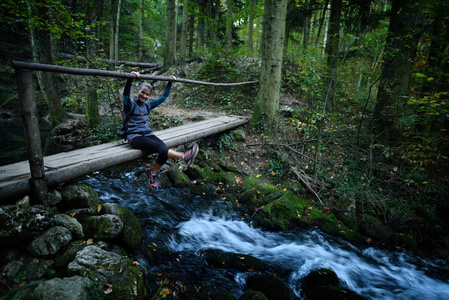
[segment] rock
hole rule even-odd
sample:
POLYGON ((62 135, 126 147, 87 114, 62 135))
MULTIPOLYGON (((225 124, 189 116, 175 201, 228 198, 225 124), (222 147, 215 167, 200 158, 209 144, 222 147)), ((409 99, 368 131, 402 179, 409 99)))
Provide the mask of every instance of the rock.
POLYGON ((32 299, 37 300, 54 299, 75 300, 79 300, 102 299, 103 294, 98 284, 94 284, 90 279, 78 276, 72 276, 74 277, 56 278, 41 282, 36 285, 28 285, 23 288, 19 299, 32 299))
POLYGON ((291 218, 293 217, 293 207, 291 202, 287 196, 283 194, 283 196, 264 206, 264 208, 254 217, 254 221, 256 226, 261 226, 268 229, 273 230, 285 230, 289 226, 291 218))
POLYGON ((178 187, 177 188, 189 186, 191 185, 191 182, 188 176, 181 171, 177 168, 175 167, 171 167, 167 172, 168 176, 170 179, 174 187, 178 187))
POLYGON ((119 217, 115 215, 109 214, 104 214, 104 215, 88 217, 84 223, 85 233, 87 237, 95 239, 95 240, 112 239, 119 235, 123 228, 123 223, 119 217))
POLYGON ((22 207, 14 205, 7 205, 5 206, 0 206, 0 240, 3 246, 10 243, 26 240, 31 238, 45 230, 49 225, 49 215, 42 205, 30 206, 24 206, 22 207))
POLYGON ((290 290, 286 283, 285 283, 279 278, 272 275, 250 275, 247 280, 246 288, 255 291, 260 291, 265 295, 268 300, 277 300, 281 299, 286 300, 291 299, 290 290))
POLYGON ((106 251, 96 246, 91 245, 83 249, 76 255, 75 260, 68 265, 68 273, 72 276, 76 275, 80 276, 87 277, 93 281, 103 284, 107 284, 109 288, 107 296, 108 299, 129 299, 138 300, 144 298, 144 287, 142 274, 137 267, 133 265, 131 261, 126 257, 113 252, 106 251))
POLYGON ((54 261, 56 267, 64 267, 66 266, 75 259, 77 253, 86 247, 87 245, 84 241, 78 240, 80 241, 73 241, 65 246, 64 248, 59 251, 58 252, 56 257, 54 261))
POLYGON ((75 238, 84 238, 83 227, 78 221, 78 220, 68 215, 64 214, 58 214, 53 216, 50 220, 50 224, 53 226, 62 226, 70 230, 72 234, 75 238))
POLYGON ((268 300, 267 298, 262 292, 258 291, 248 290, 250 291, 246 291, 239 299, 240 300, 268 300))
POLYGON ((259 259, 249 255, 233 253, 226 252, 218 249, 209 249, 202 252, 202 256, 209 265, 212 265, 217 268, 236 269, 245 272, 249 270, 261 271, 265 271, 270 270, 270 267, 271 266, 259 259))
POLYGON ((329 296, 332 295, 331 299, 342 299, 340 300, 349 299, 364 299, 360 296, 354 292, 346 289, 341 288, 339 279, 335 272, 331 269, 318 269, 320 270, 313 271, 306 276, 301 284, 302 292, 306 299, 310 300, 314 300, 329 299, 329 296))
POLYGON ((55 255, 62 247, 72 240, 72 235, 69 229, 61 226, 56 226, 49 229, 39 236, 34 239, 28 246, 27 250, 31 254, 38 257, 47 257, 55 255))
POLYGON ((244 131, 240 129, 238 129, 233 131, 234 133, 234 137, 235 141, 241 142, 245 142, 246 140, 246 135, 244 131))
POLYGON ((72 216, 76 219, 82 224, 84 223, 85 219, 89 217, 98 215, 98 208, 96 207, 89 207, 91 208, 87 208, 73 209, 65 212, 65 214, 72 216))
POLYGON ((54 189, 48 192, 48 203, 51 205, 56 205, 62 201, 62 196, 60 191, 54 189))
POLYGON ((83 208, 96 207, 100 203, 97 192, 90 187, 86 185, 82 184, 78 184, 74 185, 69 185, 64 187, 61 192, 64 203, 68 209, 74 209, 83 208))
POLYGON ((116 204, 108 203, 102 204, 101 213, 117 215, 123 223, 123 227, 118 237, 120 241, 124 243, 127 247, 134 248, 139 246, 143 236, 142 227, 139 219, 127 209, 116 204))

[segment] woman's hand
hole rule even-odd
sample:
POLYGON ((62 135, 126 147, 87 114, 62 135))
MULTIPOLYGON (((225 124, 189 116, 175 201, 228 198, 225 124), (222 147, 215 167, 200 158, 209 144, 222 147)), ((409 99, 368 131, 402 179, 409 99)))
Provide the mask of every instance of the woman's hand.
POLYGON ((135 75, 137 76, 135 77, 140 77, 140 73, 135 71, 130 72, 135 75))
POLYGON ((168 77, 172 78, 175 82, 176 78, 176 77, 172 75, 168 77))

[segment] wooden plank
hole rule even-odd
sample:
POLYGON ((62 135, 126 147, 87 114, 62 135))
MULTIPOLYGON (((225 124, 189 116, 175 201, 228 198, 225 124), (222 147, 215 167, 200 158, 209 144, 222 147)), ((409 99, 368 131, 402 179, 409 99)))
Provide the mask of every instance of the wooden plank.
MULTIPOLYGON (((102 169, 106 168, 142 157, 145 154, 140 150, 133 149, 124 141, 115 141, 86 148, 51 155, 44 158, 45 174, 46 181, 48 186, 54 186, 74 178, 86 175, 102 169)), ((250 118, 235 116, 224 116, 216 118, 171 128, 164 130, 155 132, 167 145, 170 148, 191 142, 202 138, 240 126, 248 122, 250 118)), ((30 170, 28 161, 24 161, 4 166, 0 166, 0 199, 15 197, 29 192, 30 170)))

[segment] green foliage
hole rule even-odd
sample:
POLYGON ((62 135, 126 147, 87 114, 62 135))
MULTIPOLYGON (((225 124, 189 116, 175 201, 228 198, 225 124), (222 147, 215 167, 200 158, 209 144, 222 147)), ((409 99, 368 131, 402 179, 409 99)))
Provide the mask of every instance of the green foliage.
POLYGON ((287 175, 289 170, 287 162, 285 158, 279 152, 275 152, 273 151, 270 156, 268 168, 268 171, 272 177, 276 180, 280 180, 287 175))
POLYGON ((102 116, 101 121, 98 125, 93 128, 91 128, 91 132, 89 137, 89 141, 91 145, 99 144, 112 141, 114 140, 118 140, 119 138, 116 133, 121 128, 122 124, 122 117, 112 117, 102 116))
MULTIPOLYGON (((234 114, 248 114, 254 106, 254 101, 257 91, 253 85, 245 85, 228 88, 214 87, 199 85, 187 89, 183 89, 179 97, 183 99, 183 106, 190 108, 198 107, 203 108, 216 109, 234 114)), ((258 79, 257 74, 259 68, 254 66, 254 60, 247 58, 243 58, 238 62, 223 59, 219 60, 212 59, 200 64, 195 74, 192 74, 193 79, 209 82, 220 83, 249 81, 258 79)))
POLYGON ((217 142, 218 147, 220 151, 232 149, 236 148, 235 147, 235 132, 233 131, 230 132, 225 134, 222 134, 219 138, 217 142))

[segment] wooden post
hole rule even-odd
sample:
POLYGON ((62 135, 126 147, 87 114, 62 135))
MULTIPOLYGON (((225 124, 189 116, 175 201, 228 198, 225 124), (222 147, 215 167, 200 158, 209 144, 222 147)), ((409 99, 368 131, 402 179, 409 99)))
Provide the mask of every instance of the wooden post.
POLYGON ((15 69, 18 89, 20 108, 20 112, 24 125, 24 129, 25 139, 30 167, 31 174, 30 185, 32 191, 31 195, 36 197, 38 201, 46 206, 48 205, 48 192, 45 177, 43 155, 42 151, 39 126, 37 113, 37 109, 35 101, 35 94, 32 73, 30 70, 20 69, 15 69))

